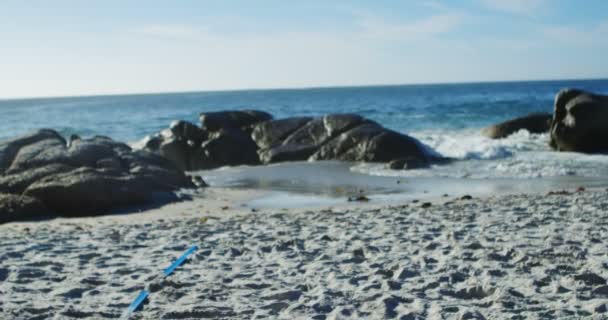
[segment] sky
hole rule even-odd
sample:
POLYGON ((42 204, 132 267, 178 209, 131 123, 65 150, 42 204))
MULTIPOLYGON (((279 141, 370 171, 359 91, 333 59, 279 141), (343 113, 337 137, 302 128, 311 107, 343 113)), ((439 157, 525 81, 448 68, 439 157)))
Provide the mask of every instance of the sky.
POLYGON ((363 85, 596 78, 608 78, 608 0, 368 0, 306 0, 300 1, 270 0, 175 0, 171 1, 77 0, 2 0, 0 4, 0 98, 244 89, 251 88, 286 88, 363 85))

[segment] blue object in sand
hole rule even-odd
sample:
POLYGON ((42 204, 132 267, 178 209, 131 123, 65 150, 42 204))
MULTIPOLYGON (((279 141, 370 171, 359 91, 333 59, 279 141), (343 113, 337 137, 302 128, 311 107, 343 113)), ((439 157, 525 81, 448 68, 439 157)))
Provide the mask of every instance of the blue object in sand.
MULTIPOLYGON (((168 267, 162 271, 165 277, 166 277, 172 274, 176 268, 180 266, 192 253, 198 249, 197 245, 193 245, 181 256, 168 267)), ((125 313, 122 319, 127 319, 137 310, 138 310, 143 303, 147 298, 150 292, 146 290, 142 290, 135 300, 131 304, 125 313)))
POLYGON ((150 293, 146 290, 142 290, 135 300, 132 302, 127 311, 127 318, 141 306, 146 299, 150 293))
POLYGON ((199 248, 195 245, 194 245, 190 248, 181 256, 168 267, 167 268, 163 270, 165 277, 166 277, 172 274, 174 270, 182 264, 188 257, 190 255, 199 248))

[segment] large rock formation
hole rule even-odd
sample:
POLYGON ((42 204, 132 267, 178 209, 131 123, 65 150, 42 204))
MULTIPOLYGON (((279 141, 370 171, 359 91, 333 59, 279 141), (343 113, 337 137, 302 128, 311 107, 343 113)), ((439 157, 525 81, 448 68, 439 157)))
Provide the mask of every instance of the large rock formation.
POLYGON ((433 160, 418 141, 408 136, 387 129, 372 121, 354 114, 333 114, 315 118, 309 117, 298 117, 276 120, 271 120, 271 115, 258 111, 229 111, 201 114, 201 129, 182 121, 173 123, 170 128, 144 141, 144 148, 157 153, 171 160, 179 167, 185 170, 195 170, 206 169, 229 165, 247 165, 264 164, 288 161, 342 160, 347 161, 386 162, 405 158, 411 164, 416 163, 416 167, 427 165, 433 160), (207 137, 203 142, 197 137, 207 137))
POLYGON ((225 166, 250 165, 260 164, 257 152, 258 147, 252 138, 253 125, 269 120, 273 117, 265 112, 250 110, 244 111, 234 111, 203 113, 200 116, 201 124, 200 128, 193 124, 185 121, 174 121, 169 128, 151 136, 145 137, 141 144, 144 149, 158 154, 170 160, 181 170, 188 171, 210 169, 225 166))
POLYGON ((523 129, 531 133, 542 133, 549 132, 552 118, 551 113, 534 113, 528 115, 503 122, 483 129, 482 134, 490 138, 495 139, 504 138, 523 129))
POLYGON ((608 96, 599 95, 575 89, 564 89, 557 94, 555 99, 553 120, 551 126, 551 146, 560 151, 569 151, 591 153, 608 152, 608 96))
MULTIPOLYGON (((14 195, 0 198, 0 208, 10 207, 17 208, 23 203, 32 203, 29 198, 40 202, 43 206, 27 205, 23 218, 46 214, 48 209, 59 215, 73 216, 78 215, 94 215, 119 206, 141 204, 149 200, 153 193, 173 191, 180 188, 193 187, 192 181, 169 160, 146 151, 133 151, 128 145, 114 141, 105 137, 96 137, 89 139, 74 138, 69 145, 63 137, 53 130, 45 129, 8 141, 0 142, 0 192, 14 195), (37 209, 41 210, 39 214, 34 213, 37 209)), ((2 212, 4 217, 19 218, 19 214, 9 214, 16 211, 12 208, 9 213, 2 212)))

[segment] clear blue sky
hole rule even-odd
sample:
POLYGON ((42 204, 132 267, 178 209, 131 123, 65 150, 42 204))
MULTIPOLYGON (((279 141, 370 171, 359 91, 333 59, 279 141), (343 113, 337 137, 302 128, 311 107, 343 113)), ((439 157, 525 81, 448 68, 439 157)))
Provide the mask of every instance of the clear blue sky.
POLYGON ((608 78, 608 0, 423 0, 365 1, 317 0, 295 1, 276 0, 160 1, 155 0, 137 1, 112 0, 94 1, 69 0, 37 1, 5 0, 0 5, 0 98, 120 93, 350 85, 486 81, 527 79, 608 78))

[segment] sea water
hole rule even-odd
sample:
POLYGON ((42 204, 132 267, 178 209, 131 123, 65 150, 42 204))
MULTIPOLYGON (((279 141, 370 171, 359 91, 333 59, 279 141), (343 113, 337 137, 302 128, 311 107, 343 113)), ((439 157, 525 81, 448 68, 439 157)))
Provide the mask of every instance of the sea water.
MULTIPOLYGON (((554 152, 548 147, 548 134, 533 134, 521 131, 504 139, 492 140, 480 135, 483 127, 516 117, 535 112, 552 112, 555 94, 562 88, 574 87, 608 95, 608 80, 564 80, 554 81, 384 86, 206 92, 80 97, 10 100, 0 100, 0 139, 16 136, 38 128, 53 128, 65 135, 76 134, 81 136, 104 135, 122 141, 133 142, 168 127, 171 121, 181 119, 197 123, 200 112, 225 110, 256 109, 272 113, 276 119, 294 116, 315 116, 331 113, 355 113, 374 120, 387 127, 417 138, 432 151, 458 160, 450 164, 433 166, 427 169, 403 171, 387 170, 383 164, 345 164, 357 182, 360 176, 433 181, 437 179, 477 182, 500 179, 526 181, 541 179, 545 182, 594 182, 608 181, 608 156, 554 152)), ((277 181, 261 183, 263 176, 244 178, 249 174, 241 169, 231 171, 226 169, 205 172, 204 176, 218 185, 281 186, 277 181)), ((285 172, 298 172, 294 167, 285 172)))

